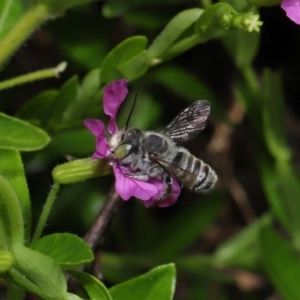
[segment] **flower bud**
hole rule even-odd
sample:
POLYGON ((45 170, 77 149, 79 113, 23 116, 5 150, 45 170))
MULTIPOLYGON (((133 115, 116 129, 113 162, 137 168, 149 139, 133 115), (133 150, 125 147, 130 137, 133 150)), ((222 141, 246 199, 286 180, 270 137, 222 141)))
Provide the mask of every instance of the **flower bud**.
POLYGON ((237 12, 233 7, 226 3, 220 2, 207 8, 200 17, 197 21, 195 25, 195 30, 203 35, 206 39, 210 39, 218 37, 227 34, 230 29, 240 29, 247 32, 252 32, 254 31, 259 32, 262 23, 259 19, 259 15, 252 12, 245 13, 243 12, 237 12))
POLYGON ((255 32, 253 31, 259 32, 261 27, 263 23, 259 19, 259 15, 251 13, 240 13, 233 17, 232 20, 232 28, 238 28, 243 30, 247 32, 255 32))
POLYGON ((14 260, 14 259, 13 255, 9 252, 5 250, 0 250, 0 273, 3 273, 7 271, 12 267, 14 260))
POLYGON ((67 184, 79 182, 92 178, 107 175, 105 174, 111 173, 112 169, 110 165, 108 160, 104 159, 97 159, 88 158, 84 159, 80 159, 71 161, 58 166, 53 169, 52 174, 54 180, 59 183, 63 184, 67 184))

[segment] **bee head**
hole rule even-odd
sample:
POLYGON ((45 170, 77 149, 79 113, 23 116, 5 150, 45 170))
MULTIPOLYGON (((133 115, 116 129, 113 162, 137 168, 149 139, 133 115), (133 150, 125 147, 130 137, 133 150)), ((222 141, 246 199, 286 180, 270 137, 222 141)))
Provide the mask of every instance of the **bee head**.
POLYGON ((122 160, 124 159, 136 149, 137 149, 139 143, 139 139, 141 132, 141 131, 135 128, 124 128, 124 129, 118 132, 114 135, 111 138, 109 142, 110 150, 111 152, 117 160, 122 160))
POLYGON ((122 161, 123 160, 130 155, 133 151, 137 151, 138 148, 139 138, 142 133, 141 131, 135 128, 129 128, 128 126, 137 98, 137 94, 135 94, 135 97, 126 123, 125 128, 113 135, 110 141, 109 142, 110 150, 113 155, 118 161, 122 161))

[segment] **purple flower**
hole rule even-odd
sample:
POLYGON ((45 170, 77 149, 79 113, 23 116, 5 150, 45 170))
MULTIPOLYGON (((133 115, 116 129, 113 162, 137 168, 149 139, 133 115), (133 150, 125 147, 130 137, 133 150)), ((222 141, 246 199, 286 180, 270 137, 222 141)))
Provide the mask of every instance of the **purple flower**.
POLYGON ((300 25, 300 0, 283 0, 282 5, 281 3, 281 8, 285 10, 288 17, 289 18, 295 23, 300 25))
MULTIPOLYGON (((115 185, 116 190, 124 201, 133 196, 144 201, 145 206, 148 207, 155 205, 162 207, 166 207, 175 203, 181 191, 179 183, 175 180, 173 180, 173 194, 157 203, 157 198, 158 200, 165 190, 165 186, 161 178, 150 178, 146 181, 137 180, 129 175, 133 174, 124 166, 119 165, 110 152, 109 144, 107 140, 105 127, 102 121, 95 119, 88 119, 84 121, 85 125, 96 138, 96 151, 93 153, 92 158, 99 159, 108 158, 113 165, 113 170, 116 178, 115 185)), ((118 134, 118 128, 116 122, 116 115, 121 104, 124 100, 128 92, 127 87, 127 82, 124 78, 109 84, 104 90, 103 105, 105 114, 110 117, 107 127, 107 130, 111 135, 118 134)))

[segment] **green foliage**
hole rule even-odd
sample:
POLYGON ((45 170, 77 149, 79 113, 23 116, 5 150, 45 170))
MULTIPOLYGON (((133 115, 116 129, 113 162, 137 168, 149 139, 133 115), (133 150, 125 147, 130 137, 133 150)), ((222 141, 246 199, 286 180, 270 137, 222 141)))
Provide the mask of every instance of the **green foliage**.
POLYGON ((33 245, 33 249, 43 254, 47 255, 62 266, 65 269, 73 268, 84 264, 93 260, 93 254, 89 247, 77 236, 65 233, 60 234, 54 234, 45 236, 40 239, 33 245))
MULTIPOLYGON (((25 279, 33 285, 41 292, 38 294, 47 298, 62 298, 67 288, 65 279, 63 274, 59 266, 59 264, 49 257, 21 245, 17 245, 13 247, 13 253, 17 264, 16 268, 20 273, 24 275, 25 279)), ((34 289, 33 292, 37 292, 34 289)))
POLYGON ((176 41, 177 43, 180 41, 180 37, 202 14, 203 10, 199 9, 190 9, 182 12, 175 16, 165 27, 162 31, 153 42, 148 49, 148 54, 150 58, 160 59, 174 44, 176 41))
POLYGON ((147 43, 146 37, 140 36, 136 36, 127 39, 120 44, 116 47, 107 55, 103 61, 101 68, 101 81, 107 83, 125 77, 131 80, 141 76, 146 72, 148 65, 148 58, 144 50, 145 50, 147 43), (125 76, 129 74, 129 77, 125 76))
POLYGON ((28 7, 25 7, 28 5, 25 5, 25 1, 17 0, 13 1, 9 0, 2 0, 0 4, 0 41, 11 29, 20 19, 28 7))
POLYGON ((24 151, 32 151, 40 149, 44 147, 49 143, 50 139, 47 133, 39 128, 19 119, 14 118, 0 112, 0 148, 3 149, 15 150, 24 151))
POLYGON ((300 291, 297 279, 300 275, 300 263, 298 255, 295 253, 287 241, 282 238, 270 228, 267 227, 262 230, 260 236, 261 258, 263 267, 265 271, 268 275, 271 281, 285 299, 297 299, 300 291))
POLYGON ((109 292, 103 284, 98 280, 94 277, 89 274, 77 271, 69 271, 69 272, 85 289, 87 293, 91 299, 108 300, 112 300, 112 298, 109 292))
POLYGON ((117 285, 109 290, 111 294, 113 299, 117 300, 126 299, 138 300, 139 299, 173 299, 174 292, 175 286, 175 268, 174 264, 169 264, 167 265, 159 266, 144 274, 138 277, 117 285))
MULTIPOLYGON (((279 45, 273 46, 274 56, 264 53, 268 32, 258 35, 262 25, 257 8, 250 5, 266 5, 265 1, 236 0, 204 1, 198 8, 193 1, 165 0, 109 0, 104 3, 88 0, 3 0, 0 4, 0 56, 1 74, 6 90, 1 89, 0 124, 0 276, 7 284, 7 299, 22 300, 28 291, 43 299, 131 299, 174 299, 176 290, 176 299, 230 299, 233 295, 240 295, 240 299, 261 299, 279 293, 283 299, 299 299, 300 203, 299 160, 297 154, 298 116, 287 124, 285 97, 295 106, 290 94, 297 95, 298 88, 285 96, 285 87, 298 79, 298 34, 286 29, 284 22, 276 16, 281 31, 293 37, 295 49, 286 62, 284 54, 280 63, 276 56, 279 45), (182 109, 198 99, 207 99, 211 104, 211 116, 201 139, 190 141, 191 152, 217 170, 220 182, 210 195, 193 195, 184 191, 174 207, 148 210, 136 199, 122 206, 114 217, 105 210, 114 204, 108 187, 114 183, 110 161, 89 158, 95 151, 95 138, 83 125, 83 119, 100 119, 107 125, 103 110, 102 96, 104 85, 121 78, 128 79, 130 92, 137 92, 138 100, 129 125, 144 130, 159 130, 182 109), (263 275, 267 286, 251 285, 252 291, 244 292, 238 273, 263 275), (59 58, 68 61, 68 71, 52 67, 52 76, 36 72, 23 75, 21 81, 19 73, 32 72, 39 63, 42 69, 59 58), (62 80, 23 89, 19 85, 41 79, 63 76, 62 80), (73 277, 83 289, 70 293, 64 271, 73 277), (82 271, 84 266, 93 263, 91 271, 102 270, 105 284, 91 274, 82 271), (112 224, 104 238, 97 235, 93 244, 89 239, 97 230, 103 231, 113 218, 112 224), (257 217, 246 218, 245 201, 257 211, 257 217), (99 209, 103 209, 95 226, 90 230, 99 209), (54 182, 48 195, 51 169, 54 182), (81 237, 89 232, 88 245, 81 237), (234 198, 237 204, 227 205, 234 198), (9 61, 16 52, 16 59, 9 61)), ((132 103, 126 100, 118 113, 117 123, 120 129, 126 123, 132 103)), ((265 14, 266 22, 273 22, 265 14)))
POLYGON ((30 236, 31 228, 31 206, 29 192, 22 162, 21 157, 19 152, 15 150, 0 150, 0 167, 1 173, 9 182, 15 193, 18 198, 24 220, 27 220, 24 224, 25 228, 24 227, 25 233, 25 240, 29 240, 30 236))

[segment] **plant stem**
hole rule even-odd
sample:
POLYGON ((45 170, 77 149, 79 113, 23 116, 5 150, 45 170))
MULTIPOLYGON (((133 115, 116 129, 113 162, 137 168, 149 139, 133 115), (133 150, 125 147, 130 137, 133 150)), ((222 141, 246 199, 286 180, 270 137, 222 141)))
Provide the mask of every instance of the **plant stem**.
POLYGON ((257 77, 252 67, 251 66, 247 66, 240 69, 250 89, 254 92, 259 92, 260 87, 258 82, 257 77))
POLYGON ((44 207, 39 220, 35 231, 32 240, 31 245, 35 245, 33 244, 39 239, 41 235, 46 222, 48 218, 55 199, 60 187, 60 185, 58 182, 54 182, 54 183, 48 196, 44 207))
POLYGON ((0 175, 0 191, 2 200, 6 208, 10 224, 11 244, 24 244, 24 225, 21 207, 17 196, 15 192, 10 184, 4 177, 0 175))
POLYGON ((183 53, 192 48, 196 45, 200 43, 204 43, 207 39, 207 37, 205 37, 201 34, 200 33, 196 33, 178 42, 171 47, 162 55, 161 60, 163 62, 171 59, 183 53))
POLYGON ((56 67, 43 70, 37 71, 24 75, 23 75, 10 79, 0 82, 0 90, 1 90, 13 87, 17 85, 19 85, 34 81, 39 80, 46 78, 54 77, 58 78, 60 73, 64 71, 66 67, 66 62, 59 63, 56 67))
POLYGON ((116 192, 114 187, 113 187, 108 196, 93 226, 90 230, 86 235, 84 239, 87 244, 88 244, 90 248, 94 250, 97 245, 102 238, 104 233, 113 217, 119 206, 122 201, 121 200, 117 192, 116 192))
POLYGON ((30 9, 16 25, 12 29, 3 39, 0 44, 0 65, 2 65, 20 46, 41 24, 51 17, 51 14, 47 11, 47 7, 44 5, 35 5, 30 9))

